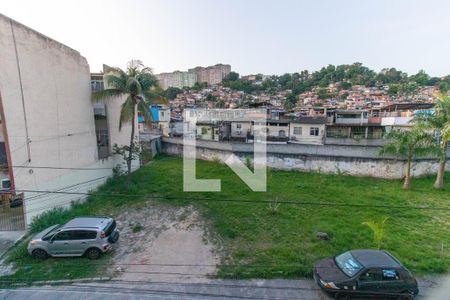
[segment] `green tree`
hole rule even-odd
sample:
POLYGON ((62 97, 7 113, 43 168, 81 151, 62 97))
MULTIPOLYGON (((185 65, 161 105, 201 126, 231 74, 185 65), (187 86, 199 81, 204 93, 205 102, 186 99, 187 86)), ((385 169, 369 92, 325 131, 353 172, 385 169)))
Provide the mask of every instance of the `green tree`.
POLYGON ((297 104, 297 100, 298 100, 296 95, 292 93, 291 93, 287 95, 285 103, 285 107, 286 109, 290 109, 294 108, 297 104))
POLYGON ((217 101, 217 97, 211 94, 208 94, 206 98, 207 101, 215 102, 217 101))
POLYGON ((113 97, 127 97, 121 107, 119 123, 119 130, 121 130, 123 124, 128 122, 131 123, 131 131, 130 142, 128 150, 128 158, 126 159, 128 176, 130 179, 131 171, 131 166, 133 155, 135 130, 136 110, 142 115, 147 123, 151 122, 152 116, 148 106, 152 103, 164 102, 164 98, 161 96, 162 92, 158 85, 157 79, 153 74, 150 68, 144 66, 142 62, 138 60, 133 60, 128 63, 127 70, 124 71, 119 68, 112 68, 105 77, 106 83, 106 89, 95 92, 93 95, 93 101, 109 100, 113 97))
POLYGON ((439 89, 441 93, 446 94, 448 92, 449 88, 449 84, 446 82, 441 82, 439 85, 439 89))
POLYGON ((400 89, 400 85, 398 84, 391 84, 389 85, 388 94, 391 96, 396 96, 398 93, 400 89))
POLYGON ((445 168, 447 157, 447 153, 448 143, 450 139, 450 97, 446 94, 439 93, 437 97, 437 102, 435 106, 435 110, 433 114, 421 113, 414 118, 417 125, 425 130, 431 130, 439 140, 439 149, 438 153, 439 157, 439 165, 436 180, 434 186, 439 189, 444 188, 444 180, 445 168))
POLYGON ((166 89, 164 93, 165 98, 172 100, 176 98, 178 94, 182 93, 182 90, 180 88, 174 87, 170 87, 166 89))
POLYGON ((409 77, 410 81, 417 83, 420 86, 425 86, 429 85, 430 76, 423 70, 420 70, 418 73, 409 77))
POLYGON ((414 158, 428 155, 436 153, 436 141, 433 135, 415 126, 410 130, 393 130, 385 136, 390 140, 389 143, 382 147, 379 152, 380 155, 392 155, 406 158, 406 169, 403 188, 406 189, 410 189, 411 185, 411 163, 414 158))
POLYGON ((229 73, 225 79, 225 80, 232 81, 237 81, 239 78, 239 74, 235 72, 234 73, 233 71, 229 73))

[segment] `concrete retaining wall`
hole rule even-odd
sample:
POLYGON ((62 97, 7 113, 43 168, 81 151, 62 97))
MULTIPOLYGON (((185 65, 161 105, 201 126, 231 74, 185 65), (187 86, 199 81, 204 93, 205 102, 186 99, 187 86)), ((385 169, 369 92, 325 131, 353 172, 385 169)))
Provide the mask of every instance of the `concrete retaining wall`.
MULTIPOLYGON (((379 147, 327 145, 272 144, 267 144, 267 157, 268 167, 278 169, 287 170, 312 171, 336 174, 337 173, 344 173, 356 176, 369 176, 373 177, 394 179, 403 177, 406 163, 404 160, 394 157, 380 157, 378 154, 379 147)), ((198 140, 196 144, 197 150, 197 159, 211 160, 215 157, 219 157, 224 162, 232 152, 236 155, 244 162, 246 157, 252 157, 253 144, 201 141, 198 140)), ((412 172, 413 176, 421 176, 437 172, 437 161, 432 159, 421 159, 415 161, 412 165, 412 172)), ((183 153, 183 140, 179 138, 162 138, 162 152, 173 155, 181 156, 183 153)), ((450 164, 447 164, 447 170, 450 170, 450 164)))

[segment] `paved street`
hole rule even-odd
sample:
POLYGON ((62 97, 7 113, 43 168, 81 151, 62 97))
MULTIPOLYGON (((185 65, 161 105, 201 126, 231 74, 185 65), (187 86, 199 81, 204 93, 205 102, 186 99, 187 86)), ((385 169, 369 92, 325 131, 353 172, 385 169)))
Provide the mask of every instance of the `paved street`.
POLYGON ((128 282, 111 282, 95 284, 74 284, 69 286, 53 287, 25 288, 16 290, 0 291, 0 299, 23 299, 30 298, 39 300, 82 299, 90 300, 99 299, 125 299, 212 299, 322 299, 328 299, 328 297, 318 290, 313 281, 309 280, 244 280, 240 281, 226 280, 211 280, 211 281, 200 283, 172 283, 158 282, 150 283, 128 282))
MULTIPOLYGON (((23 288, 11 290, 0 290, 0 299, 16 300, 29 299, 44 300, 77 299, 94 300, 107 298, 112 300, 121 299, 291 299, 324 300, 332 299, 320 291, 312 280, 209 280, 201 283, 143 282, 135 281, 131 282, 115 281, 100 283, 79 283, 63 286, 50 286, 23 288)), ((429 280, 420 281, 421 295, 416 299, 448 299, 449 284, 442 284, 440 289, 436 282, 429 280)))

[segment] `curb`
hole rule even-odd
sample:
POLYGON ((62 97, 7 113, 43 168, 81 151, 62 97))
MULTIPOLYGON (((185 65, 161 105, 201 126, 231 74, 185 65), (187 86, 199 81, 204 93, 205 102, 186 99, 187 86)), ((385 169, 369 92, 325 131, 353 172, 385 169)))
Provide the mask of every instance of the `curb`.
MULTIPOLYGON (((111 277, 97 277, 93 278, 75 279, 61 280, 39 281, 26 282, 22 282, 12 283, 8 284, 9 287, 17 287, 32 286, 57 285, 61 285, 77 283, 83 283, 100 282, 104 282, 109 281, 113 278, 111 277)), ((2 289, 1 287, 0 290, 2 289)))

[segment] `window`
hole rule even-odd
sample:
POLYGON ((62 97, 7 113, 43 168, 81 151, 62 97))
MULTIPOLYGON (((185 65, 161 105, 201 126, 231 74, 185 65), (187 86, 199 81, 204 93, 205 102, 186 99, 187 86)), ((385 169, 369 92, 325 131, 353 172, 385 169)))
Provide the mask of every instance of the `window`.
POLYGON ((72 240, 72 231, 63 231, 58 233, 54 236, 53 240, 56 241, 72 240))
POLYGON ((361 264, 354 258, 350 252, 345 252, 335 258, 336 263, 341 270, 350 277, 352 277, 355 275, 363 268, 361 264))
POLYGON ((315 127, 311 127, 310 130, 310 136, 319 136, 319 128, 315 127))
POLYGON ((382 279, 381 273, 379 270, 375 269, 371 269, 366 272, 359 277, 359 280, 364 281, 381 281, 382 279))
POLYGON ((53 236, 56 230, 57 231, 61 226, 62 225, 58 225, 56 226, 47 233, 42 239, 43 240, 48 240, 53 237, 53 236))
POLYGON ((107 225, 104 230, 106 236, 109 236, 116 228, 116 221, 113 221, 107 225))
POLYGON ((242 127, 242 124, 236 124, 236 128, 239 129, 243 128, 242 127))
POLYGON ((73 234, 72 240, 83 240, 96 239, 97 235, 97 232, 92 230, 76 230, 78 231, 73 231, 72 236, 73 234))
POLYGON ((203 135, 207 134, 207 128, 203 127, 201 129, 201 134, 203 135))
POLYGON ((294 127, 294 132, 292 132, 296 135, 302 135, 302 127, 294 127))
POLYGON ((285 137, 286 135, 284 130, 280 130, 279 133, 279 137, 285 137))
POLYGON ((382 272, 382 278, 384 281, 399 280, 399 275, 397 270, 393 269, 383 269, 382 272))

